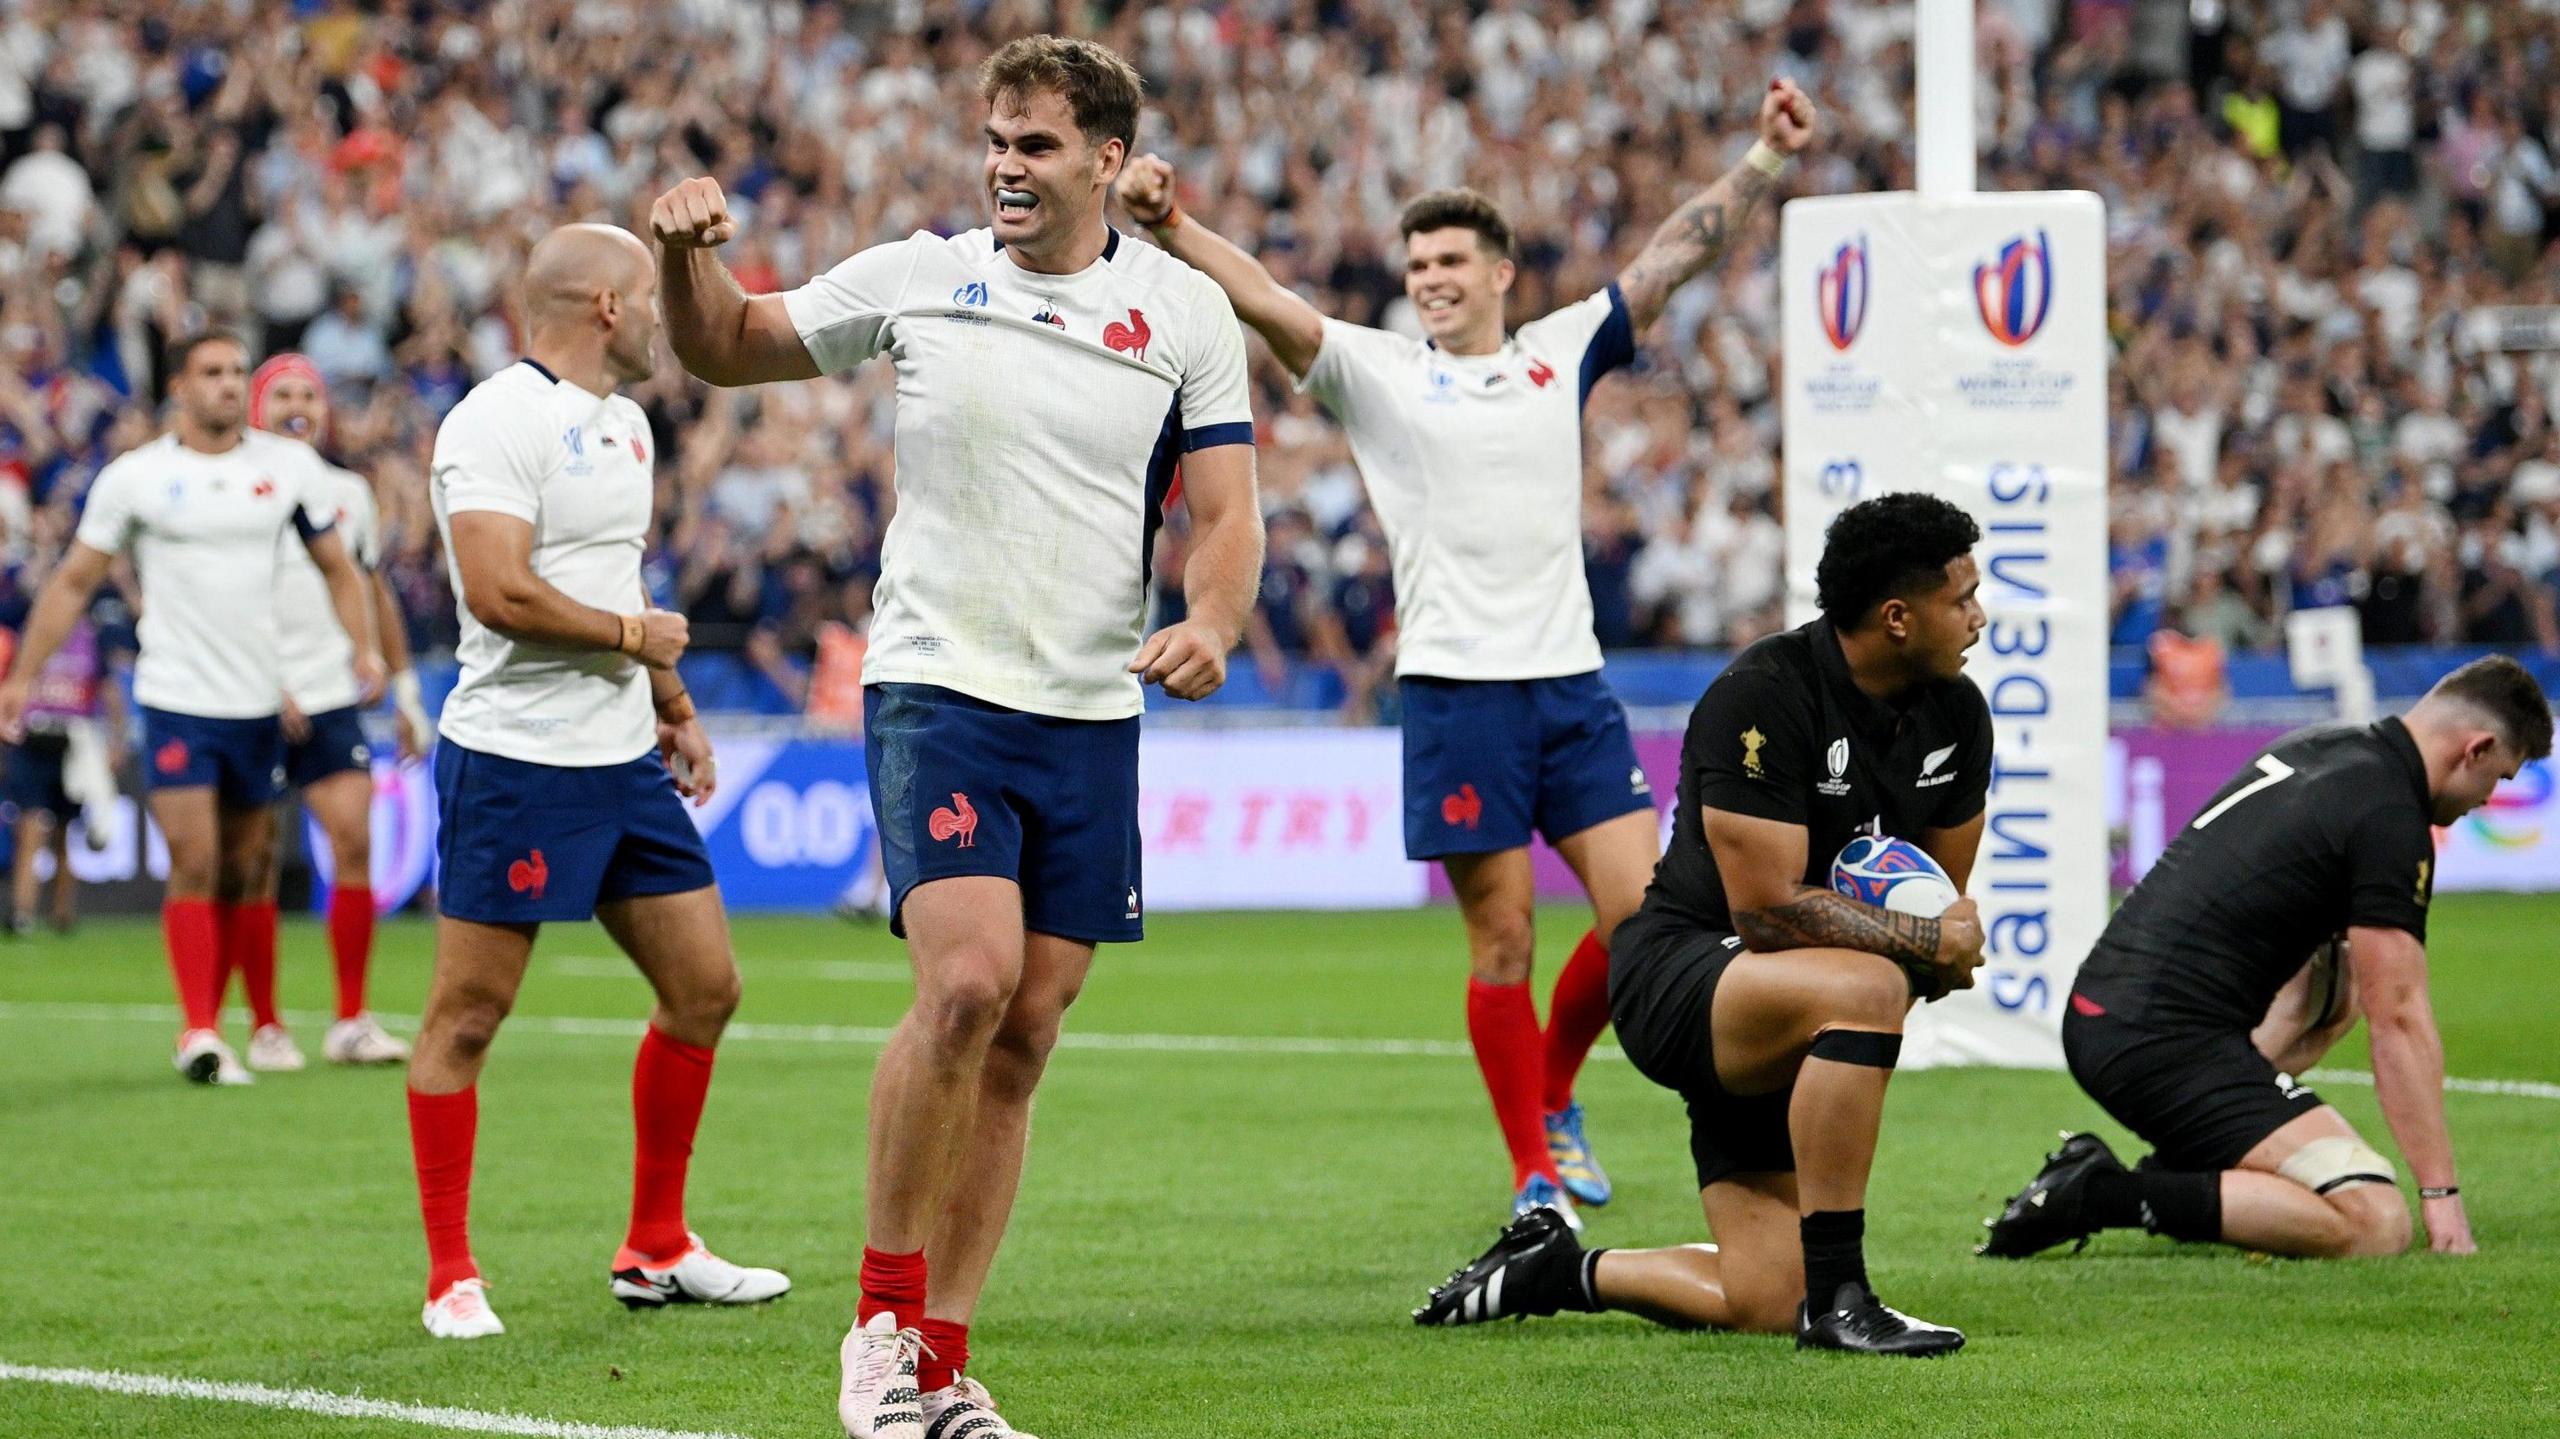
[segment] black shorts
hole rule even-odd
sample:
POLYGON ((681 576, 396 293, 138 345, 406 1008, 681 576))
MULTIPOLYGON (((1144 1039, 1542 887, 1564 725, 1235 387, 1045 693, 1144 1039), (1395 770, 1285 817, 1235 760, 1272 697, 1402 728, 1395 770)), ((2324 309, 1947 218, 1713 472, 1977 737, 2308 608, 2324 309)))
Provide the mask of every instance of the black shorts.
POLYGON ((2154 1029, 2127 1023, 2111 1015, 2089 1015, 2075 1004, 2067 1007, 2062 1032, 2065 1059, 2074 1078, 2107 1112, 2153 1146, 2159 1166, 2180 1171, 2218 1171, 2233 1168, 2258 1143, 2295 1118, 2321 1107, 2324 1101, 2306 1085, 2280 1071, 2252 1045, 2246 1032, 2154 1029))
POLYGON ((1612 938, 1609 979, 1613 1022, 1621 1048, 1642 1075, 1683 1096, 1690 1121, 1690 1146, 1700 1189, 1742 1173, 1791 1172, 1797 1168, 1786 1119, 1793 1086, 1770 1094, 1739 1096, 1729 1093, 1716 1077, 1710 1017, 1717 983, 1733 959, 1744 951, 1738 936, 1698 928, 1674 919, 1641 911, 1623 922, 1612 938))

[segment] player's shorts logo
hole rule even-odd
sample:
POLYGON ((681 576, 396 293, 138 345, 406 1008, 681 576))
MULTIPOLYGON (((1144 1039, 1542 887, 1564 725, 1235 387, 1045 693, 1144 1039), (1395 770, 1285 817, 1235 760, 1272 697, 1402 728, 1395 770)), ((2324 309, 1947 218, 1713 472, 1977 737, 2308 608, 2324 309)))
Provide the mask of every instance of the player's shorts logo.
POLYGON ((1870 289, 1870 273, 1866 237, 1862 234, 1839 245, 1831 261, 1818 270, 1816 280, 1816 300, 1818 313, 1826 340, 1837 351, 1845 351, 1857 340, 1866 319, 1870 289))
POLYGON ((2073 1011, 2086 1017, 2102 1016, 2108 1012, 2095 1001, 2076 991, 2071 995, 2070 1002, 2073 1011))
POLYGON ((949 807, 938 807, 929 815, 928 830, 933 841, 942 842, 958 839, 958 849, 974 848, 974 833, 978 823, 978 815, 965 793, 955 791, 952 795, 953 805, 949 807))
POLYGON ((537 848, 530 851, 527 857, 513 862, 509 867, 507 879, 510 890, 540 900, 547 884, 548 870, 542 851, 537 848))
POLYGON ((2002 245, 1993 261, 1976 265, 1973 275, 1978 312, 1987 332, 1998 342, 2009 347, 2023 346, 2039 332, 2049 314, 2053 283, 2048 233, 2039 229, 2031 240, 2022 234, 2002 245))
POLYGON ((1441 810, 1444 823, 1473 830, 1479 827, 1484 807, 1480 794, 1471 783, 1461 785, 1458 791, 1443 798, 1441 810))
POLYGON ((184 770, 190 759, 189 747, 183 739, 171 739, 159 747, 155 754, 155 763, 160 773, 173 776, 184 770))
POLYGON ((1104 328, 1103 341, 1107 349, 1128 354, 1143 363, 1151 336, 1151 331, 1141 311, 1132 307, 1128 312, 1128 323, 1112 322, 1104 328))

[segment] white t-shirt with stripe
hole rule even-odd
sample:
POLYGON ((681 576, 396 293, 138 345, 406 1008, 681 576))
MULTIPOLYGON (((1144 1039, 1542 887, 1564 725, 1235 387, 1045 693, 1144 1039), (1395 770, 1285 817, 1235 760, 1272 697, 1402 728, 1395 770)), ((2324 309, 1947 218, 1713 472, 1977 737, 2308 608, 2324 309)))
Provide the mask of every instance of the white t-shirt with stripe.
POLYGON ((1226 297, 1210 280, 1159 250, 1111 235, 1100 260, 1071 276, 1023 270, 985 229, 947 238, 922 233, 861 252, 784 297, 787 312, 820 370, 833 373, 886 353, 896 366, 896 512, 885 534, 864 681, 930 683, 1013 709, 1070 719, 1117 720, 1143 711, 1141 684, 1125 670, 1140 643, 1150 551, 1176 467, 1185 453, 1253 440, 1241 333, 1226 297))
POLYGON ((630 762, 655 748, 656 726, 646 667, 614 650, 560 647, 511 639, 481 624, 471 612, 453 542, 451 516, 476 510, 508 515, 533 524, 532 574, 572 599, 614 613, 633 613, 645 602, 641 566, 654 500, 649 422, 641 408, 627 397, 597 395, 557 378, 536 362, 522 359, 474 387, 445 418, 434 445, 431 491, 458 607, 460 676, 439 717, 440 735, 470 749, 532 763, 583 768, 630 762))
MULTIPOLYGON (((334 509, 325 464, 311 447, 297 439, 251 430, 227 451, 211 455, 185 446, 172 434, 138 447, 105 466, 91 485, 75 535, 78 543, 108 554, 131 554, 142 588, 134 698, 148 708, 206 718, 259 718, 279 713, 283 691, 278 645, 278 558, 284 545, 302 546, 304 535, 327 529, 334 509)), ((320 619, 335 628, 333 610, 320 619)))
POLYGON ((1633 357, 1633 327, 1623 297, 1615 285, 1522 327, 1493 354, 1461 357, 1401 335, 1327 318, 1319 351, 1301 383, 1342 425, 1390 548, 1398 620, 1398 675, 1471 680, 1512 680, 1586 674, 1602 667, 1582 553, 1583 401, 1599 378, 1633 357))

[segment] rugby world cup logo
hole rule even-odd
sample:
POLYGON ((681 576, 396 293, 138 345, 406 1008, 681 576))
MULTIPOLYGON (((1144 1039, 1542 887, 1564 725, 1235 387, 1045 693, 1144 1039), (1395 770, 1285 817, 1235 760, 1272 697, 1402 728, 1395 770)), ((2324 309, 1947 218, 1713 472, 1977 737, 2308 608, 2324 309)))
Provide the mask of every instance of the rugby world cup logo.
POLYGON ((2040 331, 2049 314, 2052 292, 2052 268, 2048 233, 2040 228, 2031 239, 2022 233, 2003 244, 1992 261, 1977 264, 1974 270, 1974 292, 1980 317, 1991 338, 2008 347, 2022 347, 2040 331))
POLYGON ((1857 340, 1866 319, 1870 292, 1870 270, 1867 240, 1863 233, 1839 245, 1831 260, 1818 270, 1816 280, 1816 306, 1825 337, 1835 351, 1845 351, 1857 340))

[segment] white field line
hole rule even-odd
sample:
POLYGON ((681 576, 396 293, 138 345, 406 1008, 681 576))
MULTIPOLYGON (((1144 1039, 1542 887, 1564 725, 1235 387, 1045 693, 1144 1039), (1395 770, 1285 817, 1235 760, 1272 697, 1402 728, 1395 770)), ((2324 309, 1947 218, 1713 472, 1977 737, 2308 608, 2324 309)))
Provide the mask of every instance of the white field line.
MULTIPOLYGON (((1062 1036, 1061 1047, 1107 1051, 1281 1056, 1470 1058, 1474 1052, 1467 1043, 1446 1040, 1304 1036, 1253 1036, 1069 1032, 1062 1036)), ((165 1005, 0 1001, 0 1019, 174 1023, 174 1012, 165 1005)), ((880 1027, 743 1022, 730 1024, 724 1039, 741 1041, 876 1046, 886 1043, 894 1031, 880 1027)), ((643 1020, 553 1016, 516 1016, 507 1021, 508 1031, 572 1036, 636 1039, 646 1028, 643 1020)), ((2447 1092, 2560 1100, 2560 1083, 2532 1080, 2447 1077, 2447 1092)), ((2372 1088, 2375 1079, 2369 1071, 2322 1068, 2305 1076, 2316 1082, 2372 1088)), ((303 1026, 324 1026, 333 1016, 322 1011, 289 1011, 284 1018, 303 1026)), ((417 1017, 378 1013, 376 1017, 399 1029, 414 1031, 417 1017)), ((1595 1060, 1620 1061, 1624 1053, 1613 1046, 1599 1045, 1591 1053, 1595 1060)))
POLYGON ((735 1434, 554 1420, 515 1414, 396 1402, 310 1389, 156 1376, 109 1370, 25 1366, 0 1362, 0 1382, 41 1383, 141 1398, 224 1402, 340 1418, 389 1420, 450 1431, 527 1437, 531 1439, 741 1439, 735 1434))
MULTIPOLYGON (((910 983, 912 968, 904 963, 871 963, 839 960, 787 961, 760 959, 740 962, 741 973, 747 976, 871 983, 910 983)), ((568 954, 540 962, 545 973, 573 978, 592 979, 640 979, 640 973, 627 958, 568 954)))

